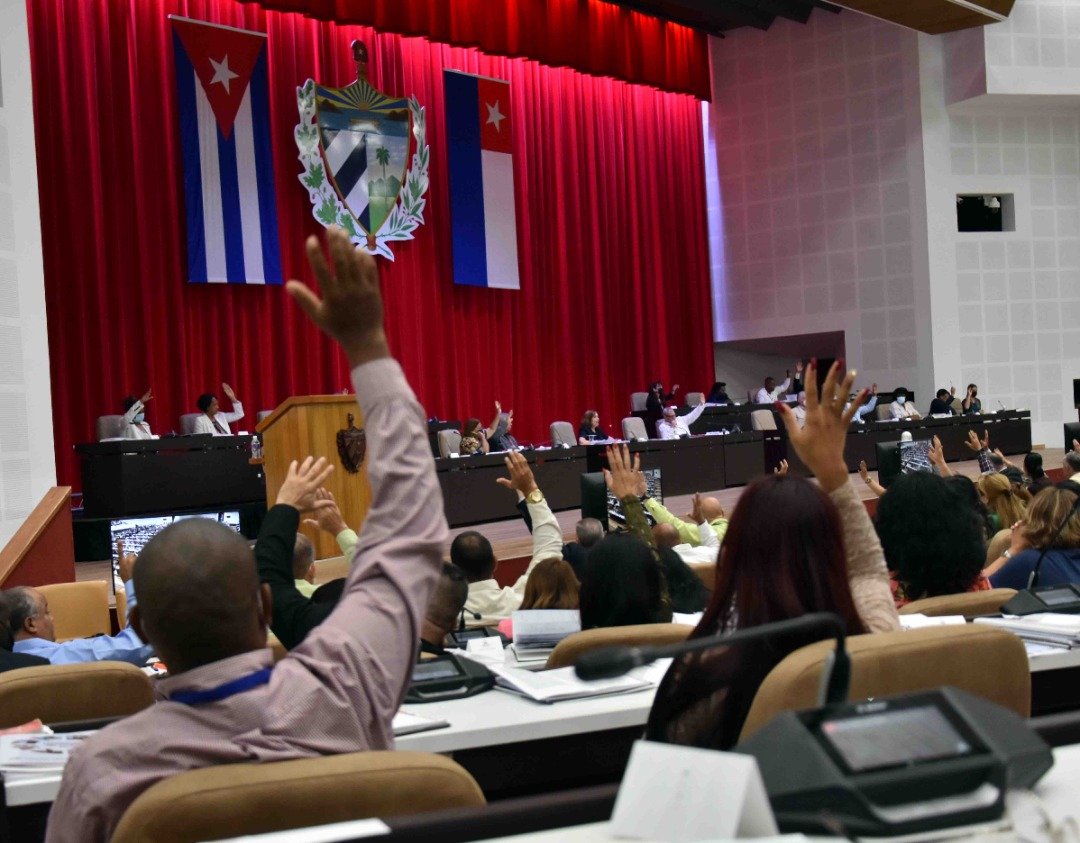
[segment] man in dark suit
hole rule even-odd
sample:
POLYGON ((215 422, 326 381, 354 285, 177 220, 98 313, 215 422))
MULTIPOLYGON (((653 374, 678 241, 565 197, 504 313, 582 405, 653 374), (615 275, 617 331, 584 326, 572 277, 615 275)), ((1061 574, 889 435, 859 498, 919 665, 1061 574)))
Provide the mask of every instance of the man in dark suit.
POLYGON ((8 604, 0 594, 0 673, 24 667, 40 666, 49 664, 48 660, 38 656, 12 652, 14 634, 10 624, 10 610, 8 604))

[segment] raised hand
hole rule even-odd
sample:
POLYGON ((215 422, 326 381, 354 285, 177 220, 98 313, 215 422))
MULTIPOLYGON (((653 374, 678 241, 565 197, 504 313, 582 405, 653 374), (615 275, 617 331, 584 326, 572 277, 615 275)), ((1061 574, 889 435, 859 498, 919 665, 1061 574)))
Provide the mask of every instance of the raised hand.
POLYGON ((951 396, 955 396, 956 392, 956 389, 954 385, 950 385, 950 389, 949 391, 951 396))
POLYGON ((816 360, 811 360, 806 368, 805 390, 806 394, 806 409, 805 422, 801 425, 789 406, 781 402, 775 404, 785 424, 789 440, 802 461, 815 474, 826 493, 841 487, 847 483, 848 474, 843 455, 848 429, 856 410, 865 399, 866 391, 862 390, 844 411, 857 373, 852 369, 841 379, 840 374, 843 361, 837 361, 831 367, 819 392, 816 374, 816 360))
POLYGON ((877 395, 878 391, 878 385, 875 383, 873 383, 870 389, 870 394, 873 395, 877 395))
POLYGON ((789 469, 789 464, 786 459, 782 459, 779 464, 774 470, 774 475, 779 476, 787 476, 789 469))
POLYGON ((1075 452, 1080 453, 1080 441, 1073 439, 1072 442, 1072 450, 1075 452))
POLYGON ((858 471, 859 474, 864 483, 869 484, 870 482, 870 477, 867 464, 865 460, 860 460, 858 471))
POLYGON ((125 545, 123 539, 117 539, 116 546, 118 561, 118 572, 122 582, 127 583, 132 578, 135 565, 137 561, 137 554, 133 553, 125 553, 125 545))
POLYGON ((969 430, 964 444, 969 449, 977 453, 984 449, 989 447, 989 436, 987 431, 984 431, 984 439, 980 440, 974 430, 969 430))
POLYGON ((347 528, 332 492, 321 487, 316 490, 314 498, 316 506, 313 513, 314 518, 305 518, 303 524, 322 530, 335 537, 347 528))
POLYGON ((224 394, 228 397, 230 401, 236 403, 237 401, 236 395, 230 385, 226 383, 222 383, 222 390, 224 394))
POLYGON ((316 236, 309 237, 306 244, 307 256, 322 293, 322 299, 305 284, 291 279, 287 285, 287 292, 317 327, 341 345, 353 367, 378 359, 390 356, 383 320, 383 306, 379 283, 379 272, 374 258, 353 246, 348 237, 341 228, 335 226, 327 229, 326 236, 333 272, 316 236))
POLYGON ((619 499, 630 496, 639 497, 647 493, 647 486, 645 478, 640 469, 640 454, 635 454, 631 462, 629 448, 625 445, 607 446, 606 452, 609 468, 604 470, 605 481, 613 494, 619 499))
POLYGON ((148 388, 140 398, 140 402, 145 405, 149 401, 153 399, 152 389, 148 388))
POLYGON ((497 415, 502 413, 502 406, 500 401, 496 400, 494 403, 497 415))
POLYGON ((928 452, 928 458, 931 463, 938 468, 939 475, 943 477, 951 476, 952 473, 948 466, 944 456, 942 444, 937 436, 933 436, 932 444, 928 452))
POLYGON ((702 510, 701 493, 694 493, 692 500, 691 519, 694 524, 702 524, 705 520, 704 515, 702 510))
POLYGON ((496 482, 508 489, 515 490, 525 496, 538 489, 533 473, 526 459, 520 452, 512 451, 505 457, 504 461, 509 473, 509 478, 497 478, 496 482))
POLYGON ((316 460, 309 455, 300 465, 294 459, 290 464, 286 477, 278 491, 276 503, 289 505, 301 512, 324 508, 327 504, 327 500, 317 498, 316 492, 321 487, 333 472, 334 466, 323 457, 316 460))

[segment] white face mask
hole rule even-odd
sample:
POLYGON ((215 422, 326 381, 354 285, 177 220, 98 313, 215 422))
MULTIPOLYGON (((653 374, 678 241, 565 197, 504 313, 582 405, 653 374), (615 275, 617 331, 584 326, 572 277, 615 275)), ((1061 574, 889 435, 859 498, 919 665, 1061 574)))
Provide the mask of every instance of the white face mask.
POLYGON ((145 413, 139 413, 134 417, 133 422, 136 424, 140 424, 144 422, 145 418, 145 413))
POLYGON ((906 396, 900 395, 896 397, 896 400, 899 405, 904 405, 906 402, 906 396))

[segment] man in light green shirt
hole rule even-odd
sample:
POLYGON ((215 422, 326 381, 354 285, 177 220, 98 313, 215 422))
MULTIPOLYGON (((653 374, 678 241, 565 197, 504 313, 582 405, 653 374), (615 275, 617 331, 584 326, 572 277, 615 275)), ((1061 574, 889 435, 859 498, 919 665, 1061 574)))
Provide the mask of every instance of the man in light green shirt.
POLYGON ((694 494, 694 510, 688 517, 690 521, 683 520, 674 515, 656 499, 647 498, 644 503, 645 510, 660 524, 670 524, 678 531, 681 541, 695 548, 703 544, 699 534, 698 524, 707 522, 715 533, 718 540, 722 542, 728 526, 728 522, 723 508, 718 499, 714 497, 704 497, 694 494))

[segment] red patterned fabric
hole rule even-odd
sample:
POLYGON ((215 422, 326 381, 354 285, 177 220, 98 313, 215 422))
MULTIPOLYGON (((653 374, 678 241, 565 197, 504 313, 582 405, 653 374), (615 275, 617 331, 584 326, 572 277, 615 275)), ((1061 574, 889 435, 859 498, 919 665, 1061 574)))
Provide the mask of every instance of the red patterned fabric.
POLYGON ((345 359, 306 322, 281 288, 187 284, 185 278, 184 209, 168 12, 268 32, 271 119, 284 275, 311 280, 303 254, 303 238, 320 230, 298 176, 295 89, 309 77, 337 86, 355 78, 349 43, 356 37, 368 43, 373 84, 391 94, 415 94, 427 109, 432 178, 425 218, 416 240, 395 245, 396 262, 382 264, 391 345, 428 412, 444 418, 492 417, 494 399, 515 410, 514 435, 522 442, 547 440, 551 420, 577 421, 585 409, 599 409, 604 429, 617 432, 632 393, 654 378, 705 390, 712 379, 712 345, 700 103, 691 97, 620 82, 353 26, 341 26, 225 0, 37 0, 29 5, 58 482, 80 486, 73 444, 93 438, 95 416, 120 412, 121 397, 154 387, 147 418, 156 433, 179 429, 179 414, 194 411, 196 396, 229 381, 250 413, 236 428, 252 430, 256 410, 272 408, 290 395, 338 392, 350 385, 345 359), (452 285, 441 71, 445 66, 511 81, 522 291, 487 290, 452 285))

